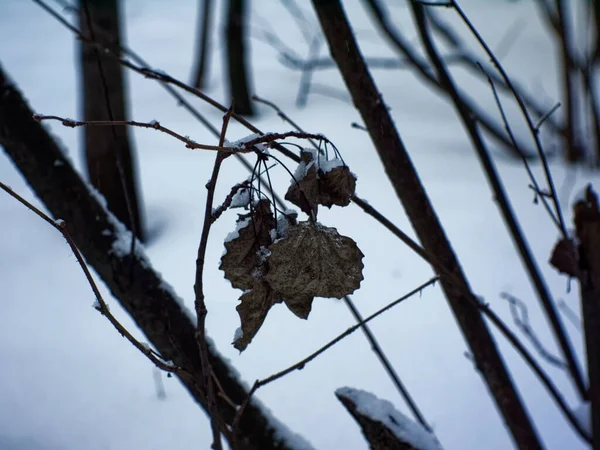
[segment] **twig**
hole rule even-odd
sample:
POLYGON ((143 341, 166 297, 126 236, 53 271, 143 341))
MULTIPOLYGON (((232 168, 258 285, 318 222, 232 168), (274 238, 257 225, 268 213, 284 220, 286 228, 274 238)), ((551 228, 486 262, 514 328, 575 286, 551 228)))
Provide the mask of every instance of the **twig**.
POLYGON ((516 90, 510 78, 500 62, 489 47, 483 38, 466 15, 458 3, 454 0, 450 0, 454 9, 456 10, 462 20, 479 43, 498 71, 513 94, 526 121, 529 129, 534 140, 537 151, 540 158, 550 191, 552 194, 552 198, 562 234, 566 238, 567 236, 566 227, 553 179, 544 150, 543 149, 540 138, 530 115, 522 99, 516 90))
POLYGON ((234 197, 240 190, 250 189, 250 180, 245 181, 237 184, 232 187, 230 192, 225 199, 222 205, 217 208, 213 210, 211 220, 213 223, 228 209, 231 204, 234 197))
POLYGON ((569 305, 565 301, 561 299, 556 303, 559 309, 567 318, 578 331, 582 332, 581 320, 569 305))
POLYGON ((252 150, 248 148, 234 147, 218 146, 199 144, 192 140, 168 128, 161 125, 158 121, 144 122, 139 122, 130 120, 124 121, 79 121, 52 115, 46 115, 36 114, 32 117, 37 121, 52 120, 56 120, 61 122, 63 126, 74 128, 84 126, 129 126, 152 129, 160 131, 171 136, 185 144, 186 148, 218 151, 231 153, 238 152, 247 152, 252 150))
MULTIPOLYGON (((459 36, 447 23, 442 21, 439 15, 435 9, 429 9, 426 11, 433 29, 447 42, 455 49, 455 54, 452 62, 462 64, 473 70, 474 75, 483 74, 492 79, 495 85, 501 90, 512 94, 509 87, 504 81, 502 77, 485 61, 479 61, 476 54, 469 50, 468 46, 464 45, 459 36)), ((520 97, 528 107, 539 117, 543 116, 546 108, 539 103, 536 98, 530 95, 526 90, 519 87, 513 81, 513 86, 517 91, 520 97)), ((550 120, 549 124, 553 130, 564 135, 564 128, 555 122, 550 120)), ((506 34, 514 38, 515 32, 511 33, 509 28, 506 34)), ((494 53, 497 55, 500 50, 498 44, 494 53)), ((446 57, 442 57, 444 62, 448 62, 446 57)))
POLYGON ((540 117, 534 127, 536 131, 539 131, 541 127, 545 122, 554 112, 560 108, 561 104, 560 102, 557 102, 553 107, 548 110, 545 114, 540 117))
MULTIPOLYGON (((311 64, 306 64, 302 70, 296 101, 296 106, 301 107, 305 107, 307 102, 308 96, 310 92, 312 76, 314 71, 314 66, 311 64)), ((316 33, 310 44, 308 51, 308 59, 312 60, 318 57, 320 49, 323 43, 323 41, 320 35, 316 33)))
POLYGON ((516 336, 492 310, 485 303, 473 296, 468 296, 464 298, 478 308, 499 330, 523 358, 536 375, 538 379, 548 392, 567 419, 572 426, 582 438, 588 442, 591 442, 591 438, 578 420, 558 389, 553 383, 551 379, 545 372, 516 336))
MULTIPOLYGON (((235 432, 235 424, 239 422, 247 404, 254 393, 260 388, 285 376, 293 371, 303 369, 307 364, 329 349, 367 323, 405 300, 420 292, 427 287, 436 283, 440 277, 434 277, 413 290, 370 315, 348 329, 308 356, 288 367, 268 377, 256 381, 238 410, 233 422, 232 428, 235 432)), ((428 430, 432 431, 429 426, 428 430)))
POLYGON ((157 367, 162 370, 171 373, 188 373, 185 369, 172 365, 170 362, 164 361, 160 355, 148 346, 141 343, 112 315, 108 306, 102 296, 80 252, 67 229, 66 222, 60 219, 54 220, 22 197, 5 184, 0 181, 0 188, 26 207, 58 231, 63 235, 82 270, 96 298, 96 302, 93 307, 107 318, 114 328, 153 363, 157 367))
MULTIPOLYGON (((532 188, 536 194, 539 194, 543 205, 546 209, 549 216, 560 232, 561 229, 559 221, 548 202, 547 195, 543 195, 541 190, 529 163, 526 158, 521 158, 532 185, 532 188)), ((496 86, 491 77, 486 72, 486 76, 491 88, 497 106, 501 115, 502 121, 509 136, 514 146, 519 146, 509 123, 503 106, 497 91, 496 86)), ((542 119, 540 119, 540 123, 543 123, 542 119)), ((480 66, 481 70, 485 70, 480 66)), ((545 117, 549 117, 548 113, 545 117)))
MULTIPOLYGON (((381 28, 383 32, 396 49, 410 60, 417 74, 434 89, 445 92, 439 82, 425 58, 418 52, 414 48, 402 34, 393 24, 385 7, 385 2, 381 2, 377 0, 364 0, 368 8, 381 28)), ((477 103, 472 101, 464 92, 461 92, 462 99, 469 109, 471 113, 481 124, 491 136, 502 144, 512 155, 521 157, 508 138, 492 117, 483 109, 479 107, 477 103)), ((535 153, 531 150, 527 149, 526 157, 530 157, 535 153)), ((520 148, 526 148, 523 144, 520 148)))
MULTIPOLYGON (((266 105, 270 107, 275 110, 280 118, 291 125, 295 129, 299 132, 304 132, 304 130, 294 121, 287 115, 274 103, 256 95, 253 95, 252 99, 258 102, 266 105)), ((309 142, 315 149, 320 150, 318 146, 315 141, 310 138, 306 138, 309 142)))
MULTIPOLYGON (((208 413, 210 417, 213 434, 213 449, 218 450, 222 449, 220 434, 218 413, 215 407, 215 399, 213 379, 208 354, 205 331, 205 323, 207 312, 203 287, 203 277, 206 251, 210 229, 214 221, 212 212, 215 189, 221 165, 228 154, 217 153, 211 177, 207 185, 207 194, 204 221, 198 250, 194 288, 195 294, 195 306, 197 317, 196 337, 200 353, 204 382, 206 387, 208 403, 208 413)), ((229 122, 233 112, 233 105, 223 118, 223 124, 219 141, 219 147, 223 147, 229 122)))
POLYGON ((502 293, 501 297, 509 302, 512 317, 515 324, 528 339, 542 358, 552 365, 564 370, 568 370, 568 367, 565 362, 550 353, 543 345, 537 336, 530 323, 527 307, 523 301, 516 297, 508 293, 502 293))

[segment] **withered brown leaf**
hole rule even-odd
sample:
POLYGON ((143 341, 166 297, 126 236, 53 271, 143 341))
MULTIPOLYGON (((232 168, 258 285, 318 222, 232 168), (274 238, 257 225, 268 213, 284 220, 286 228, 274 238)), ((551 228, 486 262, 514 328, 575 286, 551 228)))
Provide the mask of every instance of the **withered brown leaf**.
POLYGON ((297 179, 293 180, 285 195, 285 199, 296 205, 306 214, 310 217, 316 217, 318 204, 319 188, 319 182, 317 172, 317 166, 312 152, 306 151, 301 152, 301 160, 299 168, 296 172, 297 179))
POLYGON ((355 192, 356 182, 356 178, 347 165, 342 165, 333 168, 325 172, 319 171, 319 179, 320 195, 318 199, 320 204, 329 208, 334 205, 341 206, 347 206, 355 192))
POLYGON ((563 238, 558 241, 553 250, 549 263, 560 272, 569 276, 576 277, 580 274, 579 263, 579 257, 577 248, 574 241, 571 239, 565 239, 563 238))
POLYGON ((226 253, 222 256, 219 268, 225 272, 225 278, 231 281, 232 287, 247 290, 253 288, 256 273, 261 269, 261 258, 258 252, 268 247, 272 242, 270 231, 276 227, 276 221, 271 211, 270 202, 264 198, 255 204, 252 213, 240 215, 238 219, 238 236, 225 242, 226 253))
POLYGON ((236 308, 240 317, 242 334, 237 336, 233 343, 234 347, 241 352, 245 349, 255 336, 264 322, 269 310, 276 301, 273 291, 267 283, 262 280, 255 280, 253 288, 245 292, 240 298, 241 303, 236 308))
POLYGON ((340 235, 335 228, 329 228, 317 223, 301 222, 289 228, 287 237, 272 244, 270 248, 271 253, 267 258, 269 269, 265 279, 276 293, 277 298, 283 300, 294 313, 301 312, 308 317, 310 306, 313 297, 327 297, 340 298, 353 292, 358 289, 363 278, 363 254, 351 238, 340 235))
POLYGON ((345 164, 340 159, 318 161, 316 152, 304 150, 301 154, 301 161, 297 171, 298 179, 294 180, 287 191, 285 198, 296 205, 309 216, 316 217, 318 204, 331 208, 334 205, 347 207, 355 191, 356 178, 345 164))
POLYGON ((312 303, 315 297, 309 296, 304 297, 300 296, 292 297, 288 296, 284 297, 280 296, 280 299, 284 302, 288 309, 298 317, 302 319, 307 319, 310 313, 312 308, 312 303))

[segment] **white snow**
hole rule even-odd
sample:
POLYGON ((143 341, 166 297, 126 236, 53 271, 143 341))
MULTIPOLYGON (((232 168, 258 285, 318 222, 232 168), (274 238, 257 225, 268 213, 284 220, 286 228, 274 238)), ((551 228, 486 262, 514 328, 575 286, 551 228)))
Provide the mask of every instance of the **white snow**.
POLYGON ((443 450, 433 435, 429 432, 421 425, 406 416, 395 409, 391 402, 379 398, 368 392, 361 390, 348 387, 343 387, 336 390, 336 394, 350 399, 356 406, 356 410, 363 415, 368 417, 374 421, 380 422, 396 435, 401 442, 408 443, 417 449, 422 450, 443 450))
POLYGON ((224 240, 224 242, 229 242, 239 237, 239 232, 243 229, 247 227, 252 221, 252 217, 248 217, 243 219, 236 222, 236 228, 233 232, 228 233, 224 240))
MULTIPOLYGON (((212 438, 207 417, 175 378, 165 379, 167 401, 157 401, 151 364, 120 336, 91 306, 94 296, 62 236, 7 195, 0 195, 0 274, 1 296, 0 359, 3 363, 0 391, 0 444, 24 443, 19 448, 110 450, 209 448, 212 438)), ((528 303, 531 322, 540 339, 556 351, 553 339, 497 209, 473 149, 451 105, 408 70, 372 70, 373 76, 474 290, 510 325, 510 311, 498 293, 508 290, 528 303)), ((476 369, 462 356, 466 345, 439 287, 429 289, 373 322, 372 330, 446 450, 503 450, 515 447, 476 369)), ((301 32, 282 2, 252 3, 250 53, 253 60, 253 89, 257 94, 274 102, 306 131, 327 135, 361 183, 357 194, 412 236, 412 229, 366 132, 349 127, 361 118, 351 103, 319 93, 338 92, 349 99, 337 69, 314 71, 314 87, 303 110, 294 106, 301 74, 279 65, 275 49, 255 36, 268 28, 302 55, 308 54, 301 32)), ((163 288, 179 295, 182 308, 193 319, 193 288, 198 242, 204 217, 205 181, 210 178, 215 153, 186 151, 169 136, 132 128, 150 240, 136 250, 163 275, 163 288)), ((233 289, 218 268, 224 240, 233 227, 236 211, 228 211, 213 225, 206 257, 205 284, 209 341, 229 362, 231 372, 246 382, 267 377, 308 355, 355 322, 341 301, 316 301, 308 321, 298 320, 281 305, 274 306, 252 345, 241 356, 231 345, 231 337, 240 320, 235 308, 241 291, 233 289)), ((256 394, 289 429, 306 437, 316 448, 357 450, 367 448, 359 429, 332 394, 338 386, 361 386, 400 406, 399 396, 362 335, 356 332, 306 367, 260 389, 256 394)), ((35 112, 81 118, 75 38, 31 1, 3 0, 0 18, 0 63, 23 92, 35 112)), ((561 98, 555 49, 533 1, 461 0, 461 5, 493 49, 504 41, 508 31, 520 26, 513 45, 503 55, 502 61, 518 83, 549 108, 561 98)), ((356 240, 365 255, 365 279, 352 299, 365 316, 430 278, 432 269, 373 219, 352 206, 320 211, 319 221, 356 240)), ((155 66, 185 81, 190 77, 196 39, 197 2, 123 1, 125 38, 128 45, 155 66)), ((578 311, 578 290, 566 291, 565 279, 546 263, 557 236, 541 205, 534 205, 525 169, 490 140, 490 149, 551 293, 578 311)), ((501 337, 494 335, 546 449, 587 449, 538 382, 501 337)), ((131 120, 156 120, 202 143, 214 144, 216 139, 155 82, 127 71, 131 120)), ((565 167, 556 159, 550 161, 568 226, 572 226, 572 195, 591 182, 598 190, 600 175, 596 170, 565 167)), ((344 2, 365 56, 396 57, 377 31, 360 2, 344 2)), ((86 173, 82 144, 83 128, 66 128, 58 122, 43 122, 82 174, 86 173)), ((497 110, 488 85, 457 66, 451 66, 458 83, 492 115, 497 110)), ((214 45, 206 94, 228 105, 220 45, 214 45)), ((38 207, 43 207, 0 148, 0 179, 38 207)), ((222 166, 216 196, 224 199, 233 185, 249 175, 232 157, 222 166)), ((416 44, 416 34, 406 2, 380 2, 388 7, 394 23, 416 44)), ((270 108, 258 105, 259 116, 250 120, 267 133, 291 130, 270 108)), ((140 340, 146 340, 101 282, 99 288, 121 322, 140 340)), ((524 140, 530 138, 511 99, 504 104, 516 134, 524 140)), ((579 402, 567 378, 556 372, 553 380, 571 405, 579 402)), ((278 165, 269 172, 282 198, 291 175, 278 165)), ((223 114, 195 99, 191 102, 219 129, 223 114)), ((586 360, 579 330, 564 321, 580 361, 586 360)), ((308 30, 320 29, 308 2, 296 2, 306 13, 308 30)), ((129 252, 130 233, 118 231, 117 255, 129 252)), ((451 10, 444 8, 435 11, 467 35, 451 10)), ((248 133, 232 120, 227 136, 233 141, 248 133)), ((217 7, 214 34, 220 33, 223 10, 217 7)), ((540 163, 533 162, 532 169, 542 182, 540 163)), ((293 173, 297 165, 283 160, 293 173)), ((464 46, 478 49, 469 38, 464 46)), ((325 44, 319 56, 329 55, 325 44)), ((255 155, 244 156, 253 164, 255 155)))
POLYGON ((249 205, 251 196, 250 195, 250 189, 246 188, 240 188, 233 197, 231 203, 230 208, 243 208, 249 205))
POLYGON ((234 342, 237 341, 243 337, 243 331, 241 327, 239 327, 235 329, 233 340, 234 342))
POLYGON ((339 158, 328 159, 330 160, 321 159, 319 162, 319 166, 320 170, 324 173, 326 173, 338 167, 342 167, 344 166, 344 162, 339 158))

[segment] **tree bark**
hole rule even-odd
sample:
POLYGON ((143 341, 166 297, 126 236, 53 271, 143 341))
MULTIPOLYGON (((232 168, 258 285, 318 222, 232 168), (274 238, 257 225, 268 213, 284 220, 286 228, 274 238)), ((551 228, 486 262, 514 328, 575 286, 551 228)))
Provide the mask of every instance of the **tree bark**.
POLYGON ((210 54, 210 35, 212 27, 212 22, 213 0, 200 0, 198 7, 198 21, 197 30, 198 34, 197 43, 197 58, 195 63, 195 67, 192 85, 198 89, 204 89, 207 83, 208 69, 210 54))
MULTIPOLYGON (((129 136, 129 127, 84 127, 84 143, 88 177, 90 181, 106 199, 110 210, 142 241, 145 237, 141 208, 141 195, 137 187, 136 170, 134 153, 129 136)), ((116 59, 102 53, 93 45, 80 41, 79 46, 83 120, 87 121, 100 120, 127 120, 126 94, 122 67, 116 59)), ((119 6, 117 0, 79 0, 79 29, 86 35, 119 55, 121 38, 119 6)))
MULTIPOLYGON (((113 295, 130 315, 165 360, 169 360, 191 373, 192 377, 180 376, 180 381, 206 412, 207 404, 197 343, 195 339, 195 328, 189 312, 167 283, 154 270, 140 247, 132 254, 121 246, 129 234, 98 200, 75 171, 56 143, 43 126, 32 118, 33 112, 0 67, 0 144, 53 217, 62 219, 66 222, 68 230, 87 262, 103 280, 113 295)), ((286 449, 299 449, 295 441, 286 441, 282 423, 278 424, 251 400, 238 426, 237 441, 241 450, 286 449)), ((209 359, 215 377, 227 397, 235 406, 218 396, 217 405, 220 416, 228 427, 232 424, 237 408, 244 400, 248 393, 228 363, 212 345, 208 345, 209 359)))
POLYGON ((234 111, 239 114, 249 116, 254 115, 254 109, 251 97, 251 88, 250 73, 251 63, 247 53, 247 45, 245 29, 248 15, 246 10, 247 6, 246 0, 227 0, 227 19, 225 32, 226 48, 227 55, 228 85, 230 98, 234 105, 234 111))
POLYGON ((585 199, 576 203, 574 208, 575 212, 574 220, 579 242, 580 272, 579 276, 582 314, 584 329, 589 385, 589 396, 591 408, 591 424, 592 446, 593 450, 600 450, 600 209, 596 193, 588 186, 585 199))
POLYGON ((517 446, 523 449, 540 449, 541 445, 533 425, 517 392, 493 338, 478 310, 468 300, 467 296, 474 297, 463 272, 399 135, 365 64, 339 0, 312 0, 324 33, 328 41, 331 53, 339 68, 356 107, 359 111, 390 180, 424 248, 428 253, 437 257, 453 276, 442 275, 441 284, 450 306, 474 357, 478 369, 481 373, 492 395, 517 446))

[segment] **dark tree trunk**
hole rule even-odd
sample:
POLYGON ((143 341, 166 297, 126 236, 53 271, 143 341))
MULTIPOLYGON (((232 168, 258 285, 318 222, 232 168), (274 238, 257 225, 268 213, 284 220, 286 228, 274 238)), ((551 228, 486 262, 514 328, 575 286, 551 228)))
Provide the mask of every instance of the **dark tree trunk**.
MULTIPOLYGON (((88 174, 90 181, 106 199, 110 210, 140 239, 144 239, 140 195, 137 188, 135 161, 127 127, 84 127, 85 154, 88 174)), ((80 42, 80 57, 83 121, 104 120, 126 120, 127 116, 125 91, 122 68, 118 61, 98 50, 96 46, 80 42)), ((118 54, 121 39, 120 34, 119 5, 117 0, 79 0, 79 27, 85 34, 118 54)))
POLYGON ((203 89, 206 87, 208 72, 208 67, 210 56, 210 37, 212 26, 212 22, 213 0, 200 0, 198 7, 198 22, 197 29, 198 35, 196 44, 197 46, 197 56, 192 83, 197 89, 203 89))
POLYGON ((477 308, 469 301, 474 295, 433 208, 403 143, 367 68, 339 0, 312 0, 329 45, 331 54, 338 66, 356 107, 359 111, 373 143, 384 165, 387 174, 426 252, 435 256, 451 275, 442 275, 441 282, 445 295, 472 353, 478 369, 482 375, 517 446, 522 449, 541 449, 541 444, 527 412, 517 392, 494 340, 477 308))
POLYGON ((234 109, 236 113, 249 116, 254 115, 254 110, 251 98, 251 89, 250 70, 251 64, 247 54, 245 28, 247 17, 247 0, 228 0, 227 5, 227 18, 225 34, 226 43, 228 79, 229 85, 228 84, 230 98, 234 103, 234 109))
POLYGON ((592 449, 600 450, 600 210, 597 194, 588 186, 585 200, 581 200, 574 205, 575 216, 574 220, 579 242, 580 272, 579 277, 580 285, 581 307, 584 329, 587 361, 588 367, 589 393, 591 417, 592 449))

